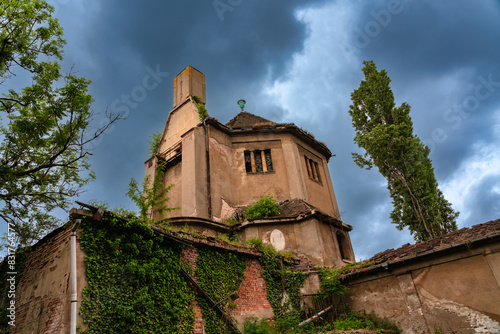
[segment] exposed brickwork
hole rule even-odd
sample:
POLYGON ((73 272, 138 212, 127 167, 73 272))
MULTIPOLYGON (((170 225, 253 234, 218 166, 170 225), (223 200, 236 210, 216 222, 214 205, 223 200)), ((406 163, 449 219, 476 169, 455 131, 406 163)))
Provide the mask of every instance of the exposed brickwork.
MULTIPOLYGON (((193 278, 197 283, 197 278, 195 273, 196 267, 196 262, 199 255, 198 251, 195 247, 189 246, 184 248, 181 257, 181 261, 186 262, 190 264, 193 271, 193 278)), ((204 325, 201 308, 196 300, 194 301, 193 307, 195 315, 195 320, 193 334, 204 334, 204 325)))
POLYGON ((262 268, 258 260, 256 259, 249 259, 244 273, 245 277, 238 290, 239 298, 235 301, 236 307, 231 313, 232 316, 242 319, 252 316, 260 317, 264 314, 272 315, 272 307, 267 299, 267 295, 266 282, 261 274, 262 268))
POLYGON ((12 334, 17 333, 62 333, 65 324, 64 314, 64 309, 70 306, 67 297, 69 270, 69 264, 64 256, 67 248, 69 248, 69 229, 55 231, 37 244, 28 256, 23 274, 16 288, 16 326, 10 328, 12 334))

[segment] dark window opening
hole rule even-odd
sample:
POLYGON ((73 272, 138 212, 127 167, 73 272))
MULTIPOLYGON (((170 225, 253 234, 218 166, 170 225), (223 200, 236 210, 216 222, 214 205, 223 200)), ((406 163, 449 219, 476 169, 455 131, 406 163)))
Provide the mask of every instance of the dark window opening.
POLYGON ((245 167, 247 173, 248 173, 252 172, 252 168, 251 157, 250 151, 246 150, 244 151, 245 167))
POLYGON ((266 149, 264 150, 256 150, 252 151, 246 150, 244 151, 245 169, 247 173, 261 173, 272 172, 273 168, 271 154, 271 149, 266 149))
POLYGON ((318 163, 311 159, 310 159, 306 156, 304 156, 306 165, 307 171, 309 178, 318 182, 321 182, 319 167, 318 163))
POLYGON ((339 231, 336 233, 341 259, 345 260, 349 260, 346 254, 348 253, 347 245, 346 244, 347 242, 345 236, 339 231))
POLYGON ((255 164, 255 168, 256 172, 262 172, 263 170, 262 162, 262 158, 261 151, 259 150, 255 150, 254 153, 255 164))
POLYGON ((270 149, 266 149, 265 151, 264 149, 264 154, 266 163, 267 171, 273 171, 273 167, 271 157, 271 151, 270 149))

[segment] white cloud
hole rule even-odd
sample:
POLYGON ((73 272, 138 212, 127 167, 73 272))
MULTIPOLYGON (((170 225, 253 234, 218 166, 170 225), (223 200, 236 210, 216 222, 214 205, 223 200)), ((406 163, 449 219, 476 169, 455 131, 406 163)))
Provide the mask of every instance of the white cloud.
MULTIPOLYGON (((500 170, 498 167, 500 164, 500 152, 498 144, 474 144, 475 154, 470 158, 464 161, 456 171, 442 187, 445 197, 453 204, 453 208, 461 212, 458 222, 459 226, 468 225, 466 222, 470 216, 472 208, 467 208, 467 203, 474 195, 474 190, 487 178, 494 176, 500 176, 500 170)), ((492 185, 492 191, 494 192, 500 188, 500 185, 492 185)), ((473 222, 474 224, 479 222, 473 222)))

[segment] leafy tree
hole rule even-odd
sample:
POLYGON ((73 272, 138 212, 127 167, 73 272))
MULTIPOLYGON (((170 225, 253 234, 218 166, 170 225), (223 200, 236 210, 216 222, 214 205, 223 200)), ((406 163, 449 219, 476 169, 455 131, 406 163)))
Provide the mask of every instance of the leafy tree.
POLYGON ((70 204, 69 198, 79 194, 83 186, 94 178, 88 160, 93 143, 112 124, 119 119, 120 115, 106 114, 107 123, 93 131, 86 131, 94 115, 90 107, 93 100, 87 89, 90 81, 70 73, 62 76, 59 62, 62 58, 62 49, 65 43, 62 29, 52 15, 54 9, 43 0, 1 0, 0 5, 0 83, 9 90, 0 97, 0 201, 0 216, 18 236, 20 245, 30 244, 60 223, 51 213, 57 208, 67 209, 70 204), (18 90, 12 79, 16 75, 31 77, 31 85, 18 90))
POLYGON ((154 177, 153 179, 150 174, 146 176, 140 188, 139 183, 132 177, 128 187, 127 196, 136 204, 139 209, 139 217, 145 222, 152 223, 156 222, 155 216, 158 215, 162 218, 160 222, 163 220, 165 213, 179 209, 178 207, 170 207, 166 205, 170 197, 167 197, 168 191, 173 187, 173 183, 167 186, 163 183, 165 168, 161 162, 157 167, 154 177))
POLYGON ((390 216, 400 231, 406 226, 414 236, 415 240, 422 241, 437 237, 457 229, 456 220, 458 213, 453 211, 450 204, 444 197, 438 187, 431 161, 428 156, 430 151, 413 132, 413 125, 410 115, 410 107, 406 102, 396 108, 393 94, 390 88, 390 79, 385 70, 378 71, 373 61, 365 61, 363 71, 365 75, 365 79, 351 95, 352 104, 349 111, 352 118, 352 123, 356 131, 354 141, 367 152, 363 155, 353 153, 353 157, 357 165, 369 169, 376 166, 387 181, 394 208, 390 216))

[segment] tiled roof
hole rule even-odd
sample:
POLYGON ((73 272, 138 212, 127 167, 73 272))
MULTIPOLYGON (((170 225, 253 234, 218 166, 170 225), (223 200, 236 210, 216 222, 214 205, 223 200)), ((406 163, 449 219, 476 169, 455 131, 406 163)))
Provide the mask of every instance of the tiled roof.
POLYGON ((389 249, 376 254, 366 262, 373 262, 372 265, 355 270, 352 272, 357 272, 364 271, 385 262, 391 262, 413 258, 424 254, 446 249, 466 243, 471 243, 476 240, 489 237, 500 236, 500 219, 495 220, 473 226, 469 228, 466 227, 434 239, 423 242, 419 242, 414 244, 406 244, 399 248, 395 249, 389 249))
MULTIPOLYGON (((320 210, 301 199, 296 198, 291 200, 286 200, 280 203, 280 205, 278 209, 280 213, 278 216, 260 218, 259 220, 264 219, 288 219, 292 218, 299 219, 307 216, 313 214, 319 214, 322 218, 334 223, 340 227, 341 226, 346 229, 352 230, 352 227, 344 223, 339 220, 324 213, 320 210)), ((243 217, 244 211, 250 206, 243 206, 237 208, 235 214, 236 218, 241 221, 245 220, 243 217)))
POLYGON ((232 129, 247 128, 251 128, 257 125, 263 124, 270 125, 276 125, 277 123, 268 120, 262 117, 254 115, 250 113, 243 111, 234 117, 230 122, 225 125, 232 129))

